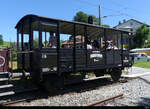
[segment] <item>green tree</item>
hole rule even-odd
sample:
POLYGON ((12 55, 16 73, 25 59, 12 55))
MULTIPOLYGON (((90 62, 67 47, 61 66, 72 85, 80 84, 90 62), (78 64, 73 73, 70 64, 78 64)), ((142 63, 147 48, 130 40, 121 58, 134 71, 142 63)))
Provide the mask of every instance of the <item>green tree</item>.
POLYGON ((147 26, 143 24, 143 25, 139 27, 136 31, 135 41, 136 43, 136 47, 139 48, 145 47, 145 42, 144 44, 145 40, 149 40, 150 42, 150 30, 147 26))
POLYGON ((0 45, 3 45, 3 37, 4 36, 0 35, 0 45))
MULTIPOLYGON (((99 18, 96 17, 96 16, 89 14, 87 14, 81 11, 77 12, 73 19, 75 21, 79 22, 88 23, 88 17, 91 16, 93 17, 93 22, 95 25, 99 25, 99 18)), ((111 27, 108 25, 101 25, 105 27, 111 27)))
POLYGON ((74 16, 74 21, 82 22, 87 23, 88 23, 88 15, 85 13, 81 11, 80 11, 76 13, 76 16, 74 16))
POLYGON ((106 25, 101 25, 104 27, 109 27, 111 26, 104 24, 106 25))

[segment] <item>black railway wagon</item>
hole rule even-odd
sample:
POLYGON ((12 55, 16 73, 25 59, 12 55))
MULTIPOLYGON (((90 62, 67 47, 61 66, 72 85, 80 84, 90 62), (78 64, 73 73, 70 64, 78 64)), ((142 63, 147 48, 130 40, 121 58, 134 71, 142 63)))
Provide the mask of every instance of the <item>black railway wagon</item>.
POLYGON ((97 25, 68 21, 50 18, 33 15, 26 15, 18 22, 15 28, 17 29, 17 43, 18 65, 18 69, 25 72, 30 72, 32 78, 36 83, 40 83, 44 85, 49 91, 53 91, 58 88, 63 87, 64 81, 65 76, 71 73, 76 73, 81 72, 84 78, 87 72, 94 72, 96 76, 102 76, 105 74, 111 74, 112 79, 115 81, 119 80, 123 69, 126 67, 132 66, 131 57, 130 59, 129 51, 130 47, 129 42, 130 33, 126 31, 119 30, 112 28, 105 28, 97 25), (54 40, 50 39, 51 33, 53 34, 54 40), (55 45, 53 48, 50 44, 50 41, 55 45), (87 47, 89 43, 93 47, 91 48, 87 47), (109 44, 111 44, 111 48, 109 48, 109 44), (70 37, 67 39, 64 37, 70 37))

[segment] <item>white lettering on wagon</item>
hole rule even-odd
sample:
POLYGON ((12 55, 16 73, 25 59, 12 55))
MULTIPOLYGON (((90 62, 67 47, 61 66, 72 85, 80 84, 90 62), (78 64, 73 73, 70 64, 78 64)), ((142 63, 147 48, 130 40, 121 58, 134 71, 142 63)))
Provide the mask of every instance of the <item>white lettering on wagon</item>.
POLYGON ((103 58, 103 55, 101 54, 92 54, 91 53, 90 58, 103 58))
POLYGON ((99 62, 103 57, 103 55, 101 54, 92 54, 91 53, 90 58, 95 60, 92 61, 96 62, 99 62))
POLYGON ((53 67, 51 68, 42 68, 42 72, 46 72, 53 71, 57 71, 57 67, 53 67))

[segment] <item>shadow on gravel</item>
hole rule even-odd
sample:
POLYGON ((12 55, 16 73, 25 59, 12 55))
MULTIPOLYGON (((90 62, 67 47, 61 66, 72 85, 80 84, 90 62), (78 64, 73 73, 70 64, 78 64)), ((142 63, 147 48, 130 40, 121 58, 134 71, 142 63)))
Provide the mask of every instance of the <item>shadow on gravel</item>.
POLYGON ((141 102, 140 100, 137 104, 137 106, 150 106, 150 98, 141 97, 141 102))
POLYGON ((32 100, 45 99, 49 99, 47 98, 59 95, 63 95, 66 94, 73 95, 73 93, 79 93, 89 91, 100 88, 104 86, 106 86, 106 87, 115 83, 116 82, 114 82, 109 78, 101 78, 101 79, 89 81, 76 84, 68 85, 63 89, 58 92, 54 95, 52 95, 48 93, 42 89, 38 91, 34 91, 30 93, 26 93, 18 94, 15 96, 13 96, 6 99, 10 99, 12 101, 21 100, 25 100, 27 102, 34 101, 32 100))
POLYGON ((110 78, 100 78, 102 79, 88 81, 76 84, 68 85, 65 87, 64 91, 63 91, 60 93, 61 95, 66 94, 71 92, 74 93, 79 93, 89 91, 100 88, 101 87, 110 85, 114 83, 113 80, 112 82, 110 78))

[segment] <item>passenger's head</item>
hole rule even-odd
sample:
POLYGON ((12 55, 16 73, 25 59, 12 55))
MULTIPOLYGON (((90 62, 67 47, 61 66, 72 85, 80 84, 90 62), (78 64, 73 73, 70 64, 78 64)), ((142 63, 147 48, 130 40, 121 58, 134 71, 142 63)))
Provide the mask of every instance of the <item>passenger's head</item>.
POLYGON ((53 36, 54 32, 50 32, 50 36, 53 36))
POLYGON ((112 40, 110 42, 112 45, 114 41, 112 40))

